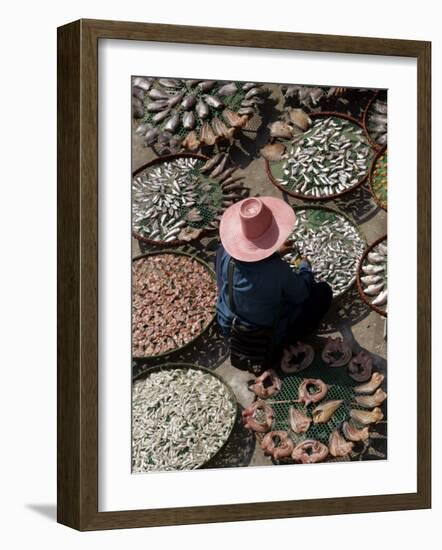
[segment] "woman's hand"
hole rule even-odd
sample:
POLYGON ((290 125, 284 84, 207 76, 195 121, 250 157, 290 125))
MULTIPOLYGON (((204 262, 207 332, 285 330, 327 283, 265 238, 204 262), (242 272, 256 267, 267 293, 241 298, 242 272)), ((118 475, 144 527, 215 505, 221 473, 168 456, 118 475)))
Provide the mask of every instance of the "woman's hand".
POLYGON ((293 251, 293 245, 292 241, 286 240, 281 246, 278 251, 278 252, 283 256, 293 251))

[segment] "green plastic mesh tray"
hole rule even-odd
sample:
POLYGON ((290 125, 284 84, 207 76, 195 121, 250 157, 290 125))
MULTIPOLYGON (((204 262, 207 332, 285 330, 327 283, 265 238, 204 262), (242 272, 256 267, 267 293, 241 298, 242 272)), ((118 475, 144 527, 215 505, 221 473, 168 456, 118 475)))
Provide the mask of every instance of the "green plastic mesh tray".
MULTIPOLYGON (((355 394, 354 387, 361 384, 348 376, 347 371, 347 366, 339 367, 330 367, 322 361, 321 353, 315 349, 315 357, 311 366, 299 373, 281 376, 282 384, 281 391, 265 401, 273 408, 275 415, 272 430, 280 430, 287 431, 295 445, 307 439, 317 439, 328 446, 330 433, 336 428, 340 427, 344 421, 348 420, 350 424, 360 429, 365 426, 350 419, 350 409, 364 409, 353 402, 355 394), (307 432, 298 434, 291 430, 288 419, 289 409, 293 406, 311 418, 312 412, 316 406, 323 402, 337 399, 344 400, 327 423, 311 424, 307 432), (324 399, 320 402, 306 407, 302 404, 294 403, 298 398, 298 389, 303 380, 310 378, 320 379, 330 387, 324 399)), ((256 434, 259 442, 261 442, 265 434, 256 434)))

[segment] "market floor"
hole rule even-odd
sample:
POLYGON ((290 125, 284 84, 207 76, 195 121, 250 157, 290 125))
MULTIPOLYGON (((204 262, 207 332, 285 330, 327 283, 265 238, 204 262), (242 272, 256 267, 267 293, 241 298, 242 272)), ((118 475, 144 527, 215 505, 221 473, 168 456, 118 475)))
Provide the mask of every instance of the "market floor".
MULTIPOLYGON (((374 368, 386 375, 387 363, 386 323, 385 319, 365 305, 355 288, 335 301, 320 328, 314 344, 319 350, 327 336, 341 335, 349 342, 355 354, 364 349, 372 355, 374 368)), ((168 362, 180 362, 193 363, 216 371, 232 388, 241 407, 248 407, 255 397, 247 388, 247 382, 253 375, 234 368, 230 363, 227 344, 215 325, 200 338, 184 350, 156 361, 140 362, 134 365, 135 374, 150 365, 168 362)), ((269 121, 265 120, 255 129, 252 124, 250 130, 244 134, 231 154, 233 162, 239 163, 238 175, 244 175, 246 185, 254 196, 273 196, 281 198, 294 206, 302 203, 283 193, 271 183, 266 173, 264 160, 259 156, 259 149, 267 142, 266 127, 269 121)), ((363 184, 360 188, 336 200, 320 204, 339 209, 353 219, 364 235, 368 244, 387 233, 387 214, 374 203, 367 185, 363 184)), ((253 435, 243 428, 240 419, 226 447, 207 467, 257 466, 271 464, 271 460, 265 456, 253 435)), ((219 243, 217 233, 180 248, 185 251, 197 251, 202 259, 212 262, 219 243)), ((134 171, 157 156, 151 149, 143 147, 140 138, 134 135, 132 161, 134 171)), ((379 437, 375 447, 371 448, 366 458, 386 458, 386 421, 379 428, 379 437)), ((152 249, 133 238, 133 256, 152 249)))

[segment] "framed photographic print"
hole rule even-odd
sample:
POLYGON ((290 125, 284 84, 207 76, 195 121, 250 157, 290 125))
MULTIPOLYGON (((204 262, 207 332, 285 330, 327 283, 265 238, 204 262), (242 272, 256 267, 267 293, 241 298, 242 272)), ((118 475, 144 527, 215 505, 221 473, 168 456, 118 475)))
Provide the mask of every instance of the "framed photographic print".
POLYGON ((89 20, 80 20, 58 28, 58 522, 80 530, 89 530, 427 508, 431 506, 430 249, 430 83, 431 47, 429 42, 89 20))

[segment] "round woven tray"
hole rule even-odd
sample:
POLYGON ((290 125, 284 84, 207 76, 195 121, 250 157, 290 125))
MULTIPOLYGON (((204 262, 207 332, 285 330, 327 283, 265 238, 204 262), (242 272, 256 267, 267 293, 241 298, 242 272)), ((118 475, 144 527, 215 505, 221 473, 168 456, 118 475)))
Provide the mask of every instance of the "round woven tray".
POLYGON ((231 422, 230 428, 224 441, 220 447, 202 464, 198 468, 202 467, 224 449, 231 435, 236 423, 238 414, 238 405, 236 397, 232 389, 220 375, 213 371, 204 367, 198 365, 187 363, 165 363, 163 364, 147 368, 132 378, 133 382, 143 379, 155 372, 177 369, 189 369, 198 370, 211 375, 217 379, 222 383, 226 390, 234 407, 235 412, 230 420, 231 422))
MULTIPOLYGON (((327 206, 320 205, 308 204, 309 205, 295 206, 293 208, 295 212, 303 210, 322 210, 331 212, 336 215, 340 216, 344 218, 352 224, 356 229, 359 236, 366 245, 366 239, 364 235, 359 228, 353 219, 347 214, 335 208, 327 206)), ((346 294, 352 287, 354 283, 351 283, 342 291, 333 295, 333 300, 340 298, 346 294)), ((355 273, 356 277, 358 275, 355 273)))
POLYGON ((383 154, 387 152, 387 145, 386 145, 379 149, 374 158, 371 165, 369 179, 369 186, 373 199, 378 206, 383 210, 387 211, 388 205, 388 199, 385 205, 378 197, 372 186, 373 175, 378 160, 383 154))
POLYGON ((372 137, 368 128, 368 114, 373 103, 379 95, 379 91, 375 91, 365 107, 362 117, 362 126, 364 130, 366 136, 369 142, 374 150, 378 151, 384 146, 377 143, 372 137))
MULTIPOLYGON (((318 197, 303 194, 287 189, 287 187, 280 184, 273 175, 271 167, 271 161, 265 159, 266 173, 272 184, 274 185, 283 192, 295 198, 310 202, 327 201, 335 199, 353 191, 362 185, 367 180, 369 173, 369 169, 367 172, 357 183, 347 188, 341 192, 332 194, 326 196, 318 197)), ((365 131, 365 129, 362 123, 349 115, 337 112, 329 111, 321 111, 323 112, 309 113, 310 118, 314 119, 317 118, 321 118, 332 117, 344 119, 354 124, 365 131)), ((367 144, 371 146, 371 141, 367 144)))
MULTIPOLYGON (((160 354, 145 356, 133 356, 132 360, 142 360, 155 359, 167 356, 173 353, 174 354, 186 348, 192 344, 207 331, 213 322, 216 316, 216 309, 214 309, 214 313, 210 320, 201 332, 194 337, 185 344, 181 346, 174 348, 160 354)), ((136 256, 132 259, 132 263, 145 257, 167 254, 185 256, 190 258, 198 262, 204 266, 216 284, 216 275, 212 268, 204 261, 195 255, 179 251, 165 251, 159 251, 149 252, 136 256)))
POLYGON ((365 293, 363 289, 362 284, 360 279, 362 270, 362 266, 369 253, 380 243, 387 239, 387 235, 384 235, 373 242, 365 251, 359 263, 357 272, 356 283, 359 294, 362 300, 372 309, 382 316, 387 318, 387 311, 375 305, 373 305, 365 293))
MULTIPOLYGON (((177 153, 179 154, 161 156, 153 160, 134 171, 132 177, 134 177, 153 166, 181 158, 194 158, 206 162, 210 158, 204 155, 189 153, 177 153)), ((138 232, 132 229, 132 235, 138 240, 144 243, 157 246, 170 247, 186 244, 192 241, 186 241, 177 239, 170 241, 153 240, 142 235, 138 232)), ((214 229, 206 228, 202 225, 202 230, 199 236, 191 240, 195 240, 199 239, 214 229)), ((219 212, 222 211, 220 207, 219 212)))

